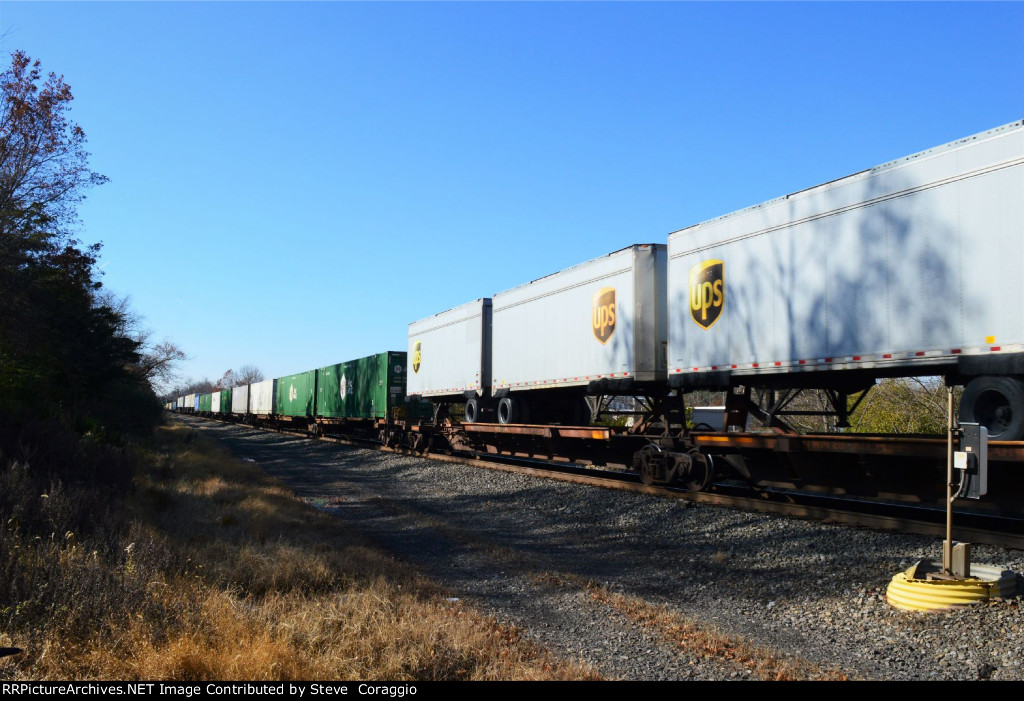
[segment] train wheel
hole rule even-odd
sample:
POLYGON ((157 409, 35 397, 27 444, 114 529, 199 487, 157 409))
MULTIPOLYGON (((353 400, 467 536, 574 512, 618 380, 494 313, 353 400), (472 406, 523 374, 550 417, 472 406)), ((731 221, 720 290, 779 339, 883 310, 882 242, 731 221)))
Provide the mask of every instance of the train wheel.
POLYGON ((1024 440, 1024 382, 1014 377, 981 376, 973 379, 968 383, 960 402, 959 417, 960 422, 981 424, 988 428, 990 440, 1024 440))
POLYGON ((684 485, 688 491, 703 491, 709 487, 713 480, 714 476, 714 464, 711 456, 702 454, 696 449, 691 449, 688 453, 690 460, 690 466, 683 479, 684 485))
POLYGON ((421 453, 425 451, 429 444, 429 440, 427 436, 420 432, 412 433, 409 434, 409 441, 410 447, 413 451, 421 453))
POLYGON ((654 445, 646 445, 634 454, 633 463, 634 470, 639 473, 642 482, 646 485, 652 485, 657 482, 652 463, 652 456, 656 455, 659 451, 654 445))
POLYGON ((647 485, 664 484, 671 484, 676 478, 679 467, 679 462, 673 454, 664 452, 654 445, 648 444, 634 454, 633 463, 634 468, 639 474, 642 482, 647 485))

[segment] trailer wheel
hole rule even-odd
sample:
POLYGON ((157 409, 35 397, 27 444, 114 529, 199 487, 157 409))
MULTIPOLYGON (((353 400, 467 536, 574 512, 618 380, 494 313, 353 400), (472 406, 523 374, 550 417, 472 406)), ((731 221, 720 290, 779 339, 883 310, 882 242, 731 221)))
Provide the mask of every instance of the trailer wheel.
POLYGON ((514 424, 520 422, 520 401, 510 397, 505 397, 499 400, 497 411, 498 424, 514 424))
POLYGON ((990 440, 1024 440, 1024 382, 1014 377, 996 376, 981 376, 973 379, 968 383, 961 399, 958 419, 962 422, 971 423, 979 423, 988 428, 990 440))
POLYGON ((480 412, 480 407, 479 400, 476 398, 466 399, 465 405, 464 416, 466 423, 475 423, 479 420, 480 412))

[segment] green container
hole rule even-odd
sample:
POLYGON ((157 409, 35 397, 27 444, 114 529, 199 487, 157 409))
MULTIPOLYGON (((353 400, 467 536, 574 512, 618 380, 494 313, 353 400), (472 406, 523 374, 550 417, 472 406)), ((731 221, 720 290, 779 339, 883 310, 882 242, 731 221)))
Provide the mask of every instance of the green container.
POLYGON ((231 413, 232 389, 220 390, 220 398, 219 413, 223 414, 227 414, 231 413))
POLYGON ((422 418, 431 416, 431 405, 422 402, 410 403, 406 401, 406 351, 390 351, 318 369, 317 415, 326 418, 379 419, 391 416, 395 418, 422 418))
POLYGON ((201 412, 212 412, 212 394, 207 393, 199 395, 199 405, 198 410, 201 412))
POLYGON ((274 413, 279 416, 304 417, 312 417, 314 410, 316 379, 316 371, 312 370, 276 379, 276 392, 274 404, 274 413))

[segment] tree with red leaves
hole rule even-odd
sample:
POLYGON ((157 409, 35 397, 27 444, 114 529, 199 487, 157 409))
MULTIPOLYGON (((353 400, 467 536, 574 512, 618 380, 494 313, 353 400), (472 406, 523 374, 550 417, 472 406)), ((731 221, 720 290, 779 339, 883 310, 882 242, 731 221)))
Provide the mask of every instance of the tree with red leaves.
POLYGON ((87 188, 107 181, 89 168, 85 132, 67 116, 74 96, 62 77, 51 72, 45 78, 39 64, 21 51, 14 51, 10 67, 0 75, 0 423, 13 424, 31 417, 56 419, 82 430, 142 430, 155 398, 142 371, 139 341, 124 332, 123 312, 104 303, 95 267, 99 245, 84 246, 72 235, 77 222, 77 208, 87 188))
POLYGON ((68 236, 75 221, 75 207, 83 198, 86 187, 104 183, 108 178, 89 169, 85 134, 81 127, 67 119, 73 97, 70 86, 52 71, 44 81, 39 61, 32 61, 23 51, 14 51, 10 68, 0 74, 0 207, 0 235, 49 239, 68 236))

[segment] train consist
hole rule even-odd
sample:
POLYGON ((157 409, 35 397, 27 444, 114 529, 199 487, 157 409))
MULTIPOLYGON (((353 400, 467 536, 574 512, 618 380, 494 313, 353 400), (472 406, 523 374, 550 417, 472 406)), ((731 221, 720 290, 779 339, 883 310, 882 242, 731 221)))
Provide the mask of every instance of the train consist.
MULTIPOLYGON (((377 427, 388 439, 421 449, 455 441, 490 452, 595 456, 632 466, 649 482, 682 481, 692 488, 705 487, 717 471, 727 468, 749 477, 750 470, 727 437, 743 432, 751 416, 779 434, 789 433, 794 397, 806 390, 821 390, 839 427, 845 426, 853 399, 884 377, 935 375, 964 388, 959 418, 988 425, 991 440, 1024 440, 1024 246, 1024 121, 1018 121, 677 231, 664 243, 638 244, 408 325, 408 368, 399 393, 406 407, 433 406, 432 417, 377 427), (694 389, 726 392, 721 450, 686 427, 685 398, 694 389), (635 416, 628 430, 593 426, 594 413, 623 395, 634 398, 635 416)), ((279 378, 256 409, 250 386, 247 414, 322 424, 329 416, 316 388, 330 385, 320 369, 312 378, 279 378), (280 401, 286 383, 289 400, 280 401)), ((176 406, 215 413, 234 397, 182 398, 176 406)))
POLYGON ((404 431, 407 424, 431 416, 432 409, 429 403, 409 400, 406 396, 406 352, 391 351, 278 378, 204 394, 188 394, 167 403, 168 409, 217 418, 227 418, 253 424, 298 428, 318 434, 326 430, 337 430, 356 436, 391 442, 404 431))

